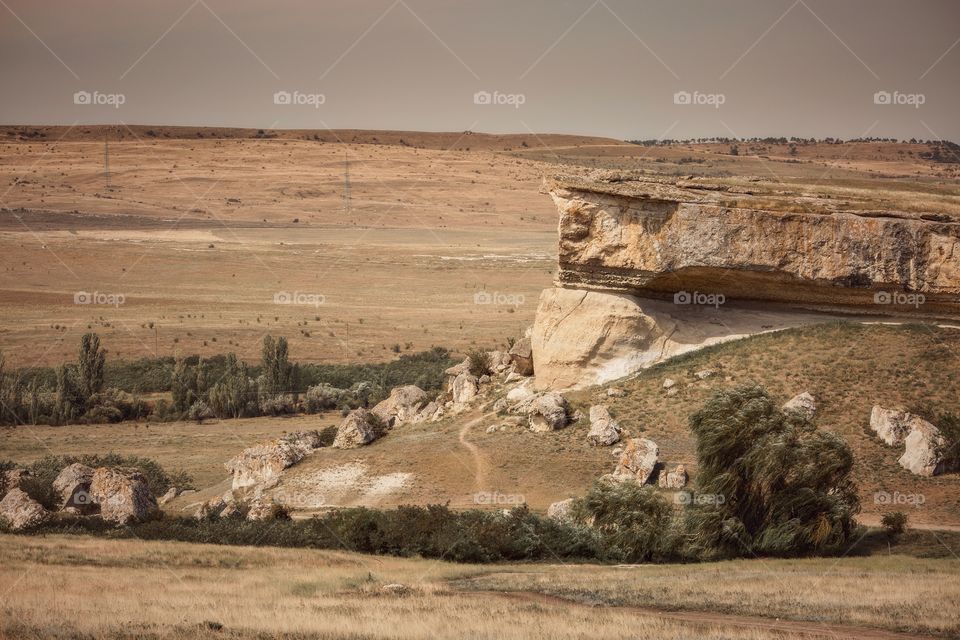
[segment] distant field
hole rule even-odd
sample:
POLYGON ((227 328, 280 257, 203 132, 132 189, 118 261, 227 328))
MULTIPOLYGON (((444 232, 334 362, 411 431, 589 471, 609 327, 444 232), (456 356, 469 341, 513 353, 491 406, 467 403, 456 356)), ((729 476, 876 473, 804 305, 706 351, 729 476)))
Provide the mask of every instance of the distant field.
POLYGON ((516 639, 633 638, 639 637, 733 639, 834 637, 897 638, 956 635, 960 602, 960 561, 891 556, 879 559, 748 560, 689 566, 505 565, 481 567, 415 559, 364 556, 352 553, 94 539, 67 535, 40 538, 0 535, 1 638, 251 638, 273 637, 306 639, 475 637, 516 639), (386 595, 380 588, 397 582, 411 589, 407 596, 386 595), (933 635, 890 634, 886 628, 933 635))

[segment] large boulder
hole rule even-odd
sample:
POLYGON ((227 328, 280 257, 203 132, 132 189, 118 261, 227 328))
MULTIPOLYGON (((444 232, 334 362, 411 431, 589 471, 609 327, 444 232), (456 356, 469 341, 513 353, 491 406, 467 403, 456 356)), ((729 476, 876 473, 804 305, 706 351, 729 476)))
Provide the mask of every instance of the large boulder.
POLYGON ((872 409, 870 419, 870 428, 887 444, 893 446, 901 444, 917 423, 926 422, 919 417, 902 410, 888 409, 875 405, 872 409))
POLYGON ((371 443, 381 435, 381 424, 376 415, 364 408, 359 408, 350 412, 343 420, 338 427, 337 433, 333 443, 333 448, 344 449, 356 448, 371 443))
POLYGON ((156 500, 149 488, 147 480, 139 470, 132 468, 102 468, 94 470, 90 486, 91 500, 99 506, 102 519, 122 525, 149 518, 158 508, 156 500))
POLYGON ((406 385, 392 389, 389 397, 376 405, 371 411, 385 424, 400 424, 413 421, 422 407, 427 403, 427 393, 415 385, 406 385))
POLYGON ((414 417, 409 421, 412 423, 420 423, 428 421, 435 421, 441 419, 445 413, 443 407, 438 401, 431 401, 420 409, 414 417))
POLYGON ((611 417, 606 406, 600 405, 591 406, 589 413, 590 427, 587 439, 590 444, 596 446, 608 446, 620 441, 620 427, 617 421, 611 417))
POLYGON ((564 500, 553 503, 548 507, 547 513, 547 517, 558 522, 569 522, 573 520, 573 506, 575 502, 575 498, 569 498, 564 500))
POLYGON ((60 497, 62 509, 83 513, 95 513, 96 507, 91 498, 91 484, 95 469, 80 463, 74 463, 62 469, 53 483, 53 487, 60 497))
POLYGON ((17 488, 21 488, 21 483, 33 476, 27 468, 18 467, 5 471, 0 479, 0 497, 10 490, 17 488))
POLYGON ((658 463, 659 449, 655 442, 646 438, 630 438, 626 443, 614 472, 614 476, 633 478, 641 485, 647 482, 658 463))
POLYGON ((817 403, 815 397, 808 392, 803 392, 788 400, 781 408, 786 411, 795 411, 810 419, 815 416, 817 408, 817 403))
POLYGON ((566 426, 570 420, 570 409, 566 400, 561 394, 554 392, 540 392, 524 400, 510 408, 509 413, 527 417, 529 429, 535 432, 544 432, 557 430, 566 426))
POLYGON ((28 494, 18 487, 14 487, 8 491, 0 502, 0 518, 13 530, 18 531, 39 525, 51 515, 37 502, 31 498, 28 494))
POLYGON ((531 341, 530 337, 523 337, 514 342, 508 353, 514 365, 514 372, 523 376, 532 376, 534 373, 534 365, 531 341))
POLYGON ((244 450, 237 456, 225 463, 225 467, 233 474, 232 490, 238 490, 259 485, 268 485, 277 483, 283 470, 299 462, 322 444, 319 432, 315 431, 294 433, 272 442, 258 444, 244 450))
POLYGON ((946 440, 937 427, 921 419, 914 423, 910 432, 904 440, 904 452, 898 461, 902 467, 917 475, 929 477, 948 471, 943 460, 943 453, 946 448, 946 440))
POLYGON ((461 407, 472 401, 479 394, 479 386, 478 379, 468 372, 462 372, 452 382, 450 388, 452 401, 456 406, 461 407))

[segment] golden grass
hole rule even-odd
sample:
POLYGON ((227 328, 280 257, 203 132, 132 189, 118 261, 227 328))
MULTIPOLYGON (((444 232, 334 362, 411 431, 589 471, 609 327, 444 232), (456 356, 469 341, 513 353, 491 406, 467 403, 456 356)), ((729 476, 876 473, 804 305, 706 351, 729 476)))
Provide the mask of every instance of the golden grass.
POLYGON ((495 593, 466 593, 460 588, 527 589, 607 602, 731 611, 814 620, 840 620, 887 627, 907 626, 928 631, 957 631, 960 562, 935 562, 897 557, 881 560, 742 561, 710 565, 619 567, 534 565, 484 567, 323 551, 235 547, 61 536, 37 538, 0 535, 0 593, 0 637, 156 637, 163 638, 280 636, 340 638, 434 638, 443 637, 529 639, 565 638, 733 638, 802 637, 786 628, 773 633, 756 629, 750 620, 724 617, 684 620, 626 608, 588 607, 546 599, 505 597, 495 593), (384 596, 379 587, 396 581, 412 588, 409 597, 384 596), (207 624, 223 625, 223 631, 213 631, 207 624))

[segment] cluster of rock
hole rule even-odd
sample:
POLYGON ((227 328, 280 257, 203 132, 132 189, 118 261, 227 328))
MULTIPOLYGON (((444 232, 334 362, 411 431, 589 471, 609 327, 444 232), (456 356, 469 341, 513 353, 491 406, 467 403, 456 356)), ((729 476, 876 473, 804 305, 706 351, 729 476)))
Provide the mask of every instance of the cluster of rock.
POLYGON ((929 477, 952 471, 944 456, 947 443, 945 438, 937 427, 921 417, 902 410, 888 409, 875 405, 872 409, 870 419, 870 427, 884 443, 890 446, 904 446, 904 452, 898 460, 899 465, 917 475, 929 477))
MULTIPOLYGON (((121 467, 114 468, 108 467, 93 468, 79 463, 74 463, 62 469, 52 485, 61 501, 59 511, 81 515, 96 515, 109 522, 120 526, 151 518, 158 511, 158 504, 149 487, 148 481, 138 469, 121 467)), ((3 482, 7 491, 0 503, 0 515, 12 529, 19 530, 39 525, 53 515, 20 487, 22 481, 29 477, 29 471, 22 469, 15 469, 7 472, 3 482)))
POLYGON ((225 468, 232 473, 232 490, 240 490, 259 485, 264 486, 273 486, 278 482, 283 471, 287 468, 299 462, 305 457, 321 446, 321 434, 317 431, 295 432, 270 443, 261 443, 248 448, 224 464, 225 468))

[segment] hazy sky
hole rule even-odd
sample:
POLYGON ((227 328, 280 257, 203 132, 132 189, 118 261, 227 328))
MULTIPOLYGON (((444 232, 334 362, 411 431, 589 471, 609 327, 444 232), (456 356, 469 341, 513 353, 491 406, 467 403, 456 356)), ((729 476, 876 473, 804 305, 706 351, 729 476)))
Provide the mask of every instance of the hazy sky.
POLYGON ((960 0, 239 0, 0 0, 0 124, 126 123, 241 126, 267 128, 346 128, 508 132, 564 132, 635 138, 778 135, 960 139, 960 0), (74 104, 77 91, 89 92, 91 104, 74 104), (288 91, 292 104, 274 103, 277 91, 288 91), (490 104, 476 103, 476 92, 490 92, 490 104))

